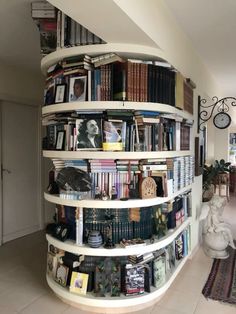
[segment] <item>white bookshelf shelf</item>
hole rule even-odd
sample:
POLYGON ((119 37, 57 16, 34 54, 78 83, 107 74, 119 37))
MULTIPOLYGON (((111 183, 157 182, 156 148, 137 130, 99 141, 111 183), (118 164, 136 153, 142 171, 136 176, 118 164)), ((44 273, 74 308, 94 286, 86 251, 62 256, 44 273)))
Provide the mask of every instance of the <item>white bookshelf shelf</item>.
POLYGON ((137 309, 138 306, 145 304, 147 307, 149 302, 155 301, 156 302, 158 298, 162 296, 170 286, 185 264, 188 259, 188 255, 182 259, 173 274, 169 278, 163 286, 158 289, 153 288, 150 293, 145 293, 141 295, 131 296, 109 297, 103 298, 99 298, 94 296, 90 294, 83 296, 69 292, 68 288, 64 288, 55 282, 50 276, 46 276, 48 284, 53 291, 61 298, 67 303, 74 305, 83 305, 91 309, 95 312, 101 312, 101 308, 105 308, 107 310, 115 310, 119 309, 119 313, 130 313, 130 307, 134 307, 137 309))
POLYGON ((43 157, 58 159, 70 160, 83 159, 115 159, 113 160, 120 159, 135 159, 168 158, 178 157, 192 155, 191 151, 162 151, 152 152, 154 151, 149 152, 145 151, 141 152, 133 152, 121 151, 123 152, 115 151, 110 152, 108 151, 63 151, 47 150, 43 150, 43 157))
POLYGON ((182 194, 191 189, 191 185, 188 186, 167 197, 160 197, 149 199, 131 199, 123 201, 121 200, 107 200, 107 201, 90 199, 80 200, 73 200, 61 198, 59 195, 53 195, 48 193, 44 193, 44 196, 47 201, 53 203, 61 205, 65 205, 69 206, 87 208, 126 208, 143 207, 147 207, 164 203, 169 201, 179 195, 182 194))
POLYGON ((115 43, 107 43, 109 44, 89 45, 66 48, 57 49, 56 51, 49 54, 42 59, 41 64, 41 69, 44 74, 46 74, 47 70, 50 66, 55 64, 59 61, 65 58, 71 57, 73 56, 86 54, 92 56, 113 52, 118 54, 126 58, 134 58, 142 60, 155 60, 159 61, 164 60, 163 50, 147 46, 133 44, 115 43))
POLYGON ((79 111, 98 111, 111 109, 116 110, 147 110, 156 112, 173 114, 177 116, 185 119, 192 120, 193 116, 189 113, 167 104, 156 103, 144 102, 138 102, 116 101, 93 101, 89 102, 75 102, 56 104, 45 106, 42 109, 42 113, 43 117, 51 114, 72 111, 77 111, 79 114, 79 111))
POLYGON ((124 256, 142 254, 155 251, 160 249, 166 246, 172 242, 190 223, 190 218, 188 218, 178 227, 172 231, 169 231, 166 236, 158 240, 151 244, 149 240, 146 240, 146 245, 127 248, 122 248, 117 245, 115 249, 107 249, 102 247, 94 249, 86 245, 80 246, 76 245, 74 241, 70 240, 63 242, 55 238, 48 234, 46 236, 48 242, 56 247, 71 253, 78 254, 93 256, 104 256, 104 257, 108 256, 112 257, 119 256, 124 256))

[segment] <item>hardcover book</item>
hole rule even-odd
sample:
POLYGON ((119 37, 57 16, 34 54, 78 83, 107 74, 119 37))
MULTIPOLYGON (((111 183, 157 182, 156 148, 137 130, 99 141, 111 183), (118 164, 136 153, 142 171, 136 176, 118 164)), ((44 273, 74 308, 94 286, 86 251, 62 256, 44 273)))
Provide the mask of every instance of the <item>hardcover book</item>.
POLYGON ((154 260, 153 264, 154 280, 154 285, 156 288, 160 288, 165 282, 166 271, 165 262, 165 256, 161 255, 161 256, 154 260))
POLYGON ((144 293, 145 273, 145 267, 142 265, 135 265, 127 264, 125 267, 125 294, 128 295, 135 295, 144 293))

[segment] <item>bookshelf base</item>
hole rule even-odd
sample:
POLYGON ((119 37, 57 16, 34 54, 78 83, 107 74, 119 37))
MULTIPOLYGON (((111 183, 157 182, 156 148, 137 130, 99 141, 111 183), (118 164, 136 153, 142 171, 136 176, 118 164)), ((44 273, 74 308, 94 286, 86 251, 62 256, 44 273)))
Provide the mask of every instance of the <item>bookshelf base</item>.
POLYGON ((167 290, 175 279, 178 274, 188 259, 189 255, 182 259, 175 271, 162 287, 158 289, 153 289, 153 291, 139 296, 120 297, 116 297, 100 298, 91 295, 82 296, 69 292, 68 289, 61 286, 57 283, 48 275, 46 277, 48 285, 61 300, 66 303, 84 310, 97 313, 129 313, 146 308, 151 306, 159 300, 167 290))

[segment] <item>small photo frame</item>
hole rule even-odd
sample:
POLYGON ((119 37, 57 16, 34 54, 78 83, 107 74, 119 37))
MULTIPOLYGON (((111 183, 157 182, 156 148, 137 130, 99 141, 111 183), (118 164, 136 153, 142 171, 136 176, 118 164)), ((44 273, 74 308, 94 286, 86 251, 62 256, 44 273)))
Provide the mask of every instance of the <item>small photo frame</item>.
POLYGON ((56 146, 55 149, 58 150, 63 150, 64 148, 65 132, 66 131, 58 131, 57 134, 56 142, 56 146))
POLYGON ((61 103, 65 102, 66 90, 66 84, 59 84, 57 85, 56 86, 55 93, 55 97, 54 102, 55 104, 60 103, 61 103))
POLYGON ((87 80, 87 76, 76 76, 78 77, 74 77, 70 78, 69 87, 69 102, 78 101, 85 101, 86 99, 86 94, 87 80))

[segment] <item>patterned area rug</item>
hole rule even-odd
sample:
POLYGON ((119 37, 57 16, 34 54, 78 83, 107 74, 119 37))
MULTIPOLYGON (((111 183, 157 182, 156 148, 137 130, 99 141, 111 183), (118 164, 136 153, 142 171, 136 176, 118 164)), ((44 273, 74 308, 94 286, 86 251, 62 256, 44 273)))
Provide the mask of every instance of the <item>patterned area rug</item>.
POLYGON ((232 304, 236 304, 236 251, 230 247, 229 250, 229 257, 226 259, 214 259, 210 274, 204 287, 201 293, 206 297, 215 300, 232 304))

